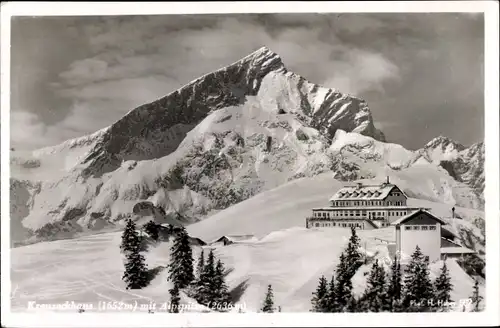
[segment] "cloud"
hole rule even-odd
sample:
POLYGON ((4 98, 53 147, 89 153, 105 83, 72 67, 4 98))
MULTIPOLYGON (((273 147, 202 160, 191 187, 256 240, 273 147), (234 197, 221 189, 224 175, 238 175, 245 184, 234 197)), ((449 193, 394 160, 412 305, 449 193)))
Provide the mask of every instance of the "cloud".
MULTIPOLYGON (((280 55, 288 69, 316 83, 367 99, 376 121, 381 121, 389 138, 410 148, 419 147, 425 137, 422 131, 431 136, 437 133, 448 135, 467 145, 460 135, 472 140, 482 135, 477 118, 472 129, 468 125, 482 108, 482 20, 482 15, 426 14, 347 13, 343 14, 314 14, 176 15, 23 19, 24 23, 13 26, 12 58, 19 58, 13 68, 13 109, 35 113, 29 117, 17 117, 20 126, 26 125, 44 135, 46 145, 93 132, 112 123, 135 107, 163 96, 205 74, 230 64, 264 45, 280 55), (444 121, 438 117, 454 117, 457 121, 444 121)), ((18 136, 27 146, 40 145, 42 141, 18 136)))
POLYGON ((56 143, 60 141, 60 137, 59 133, 54 134, 54 131, 48 131, 47 127, 39 120, 36 114, 30 112, 17 110, 15 111, 11 111, 11 147, 25 149, 29 148, 33 149, 56 143))
POLYGON ((69 113, 63 120, 56 124, 46 124, 34 113, 27 111, 15 110, 11 111, 11 146, 18 150, 32 150, 58 144, 66 140, 82 136, 96 131, 105 127, 116 120, 116 114, 121 108, 123 115, 128 109, 128 102, 125 101, 121 103, 122 107, 119 107, 120 103, 116 101, 101 100, 97 99, 90 102, 75 102, 69 113))
POLYGON ((68 139, 91 133, 113 123, 130 110, 145 103, 153 101, 177 89, 200 76, 230 64, 264 45, 278 53, 288 68, 313 82, 354 94, 368 90, 381 91, 385 82, 398 78, 399 68, 383 55, 342 42, 333 32, 324 38, 327 19, 320 15, 297 15, 292 20, 290 15, 278 15, 276 19, 263 22, 262 17, 251 15, 235 17, 208 16, 201 19, 191 16, 145 16, 92 18, 92 24, 84 24, 86 20, 72 21, 68 26, 70 35, 78 35, 87 42, 86 54, 83 58, 74 54, 75 59, 59 72, 56 79, 47 83, 56 97, 63 100, 68 107, 59 109, 61 115, 56 122, 45 122, 42 115, 32 111, 14 109, 12 117, 12 142, 15 147, 34 148, 55 144, 68 139))
POLYGON ((142 17, 128 20, 110 20, 103 26, 88 28, 90 43, 97 52, 92 58, 87 58, 73 62, 66 71, 59 74, 61 81, 58 86, 58 94, 63 97, 80 100, 85 99, 90 101, 94 98, 112 100, 129 100, 131 108, 141 103, 151 101, 168 93, 202 75, 231 63, 265 45, 279 54, 290 69, 309 77, 314 82, 337 88, 343 91, 355 94, 370 89, 380 90, 384 81, 398 77, 398 68, 381 54, 346 46, 339 41, 333 42, 321 41, 321 28, 299 27, 282 28, 270 31, 256 21, 246 20, 242 21, 232 17, 220 19, 211 26, 193 29, 188 28, 169 32, 164 25, 165 20, 154 17, 142 17))

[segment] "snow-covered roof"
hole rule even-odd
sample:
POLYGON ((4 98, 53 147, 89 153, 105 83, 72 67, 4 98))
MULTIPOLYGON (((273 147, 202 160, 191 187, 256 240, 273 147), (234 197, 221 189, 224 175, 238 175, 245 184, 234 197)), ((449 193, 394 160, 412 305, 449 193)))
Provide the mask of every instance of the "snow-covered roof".
POLYGON ((461 247, 463 246, 458 243, 454 241, 442 236, 441 239, 443 239, 447 242, 456 246, 450 246, 448 247, 453 247, 458 246, 456 247, 461 247))
POLYGON ((455 238, 459 238, 459 236, 452 230, 448 228, 442 226, 441 228, 442 232, 444 232, 446 234, 453 236, 455 238))
POLYGON ((404 223, 412 218, 417 215, 423 213, 427 214, 428 216, 443 225, 446 225, 446 222, 432 214, 426 210, 422 209, 420 209, 398 219, 390 224, 396 226, 404 223))
POLYGON ((459 246, 461 247, 456 246, 458 247, 444 247, 440 249, 441 253, 444 254, 471 254, 475 253, 475 251, 467 248, 459 246))
POLYGON ((334 194, 330 201, 343 200, 381 200, 385 199, 388 195, 394 188, 398 188, 405 198, 407 198, 403 191, 400 190, 396 185, 389 183, 383 183, 379 185, 363 185, 360 183, 355 186, 347 186, 341 189, 334 194))
POLYGON ((246 240, 250 239, 254 237, 254 235, 225 235, 214 241, 217 242, 218 242, 225 238, 229 240, 234 242, 239 241, 246 240))

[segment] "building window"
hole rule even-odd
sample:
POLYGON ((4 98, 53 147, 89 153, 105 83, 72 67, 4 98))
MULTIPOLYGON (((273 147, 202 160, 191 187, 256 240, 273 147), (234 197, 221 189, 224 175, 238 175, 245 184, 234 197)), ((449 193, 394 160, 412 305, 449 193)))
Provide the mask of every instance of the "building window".
POLYGON ((420 227, 419 226, 415 226, 414 225, 413 230, 420 230, 420 227))
POLYGON ((405 226, 405 230, 411 230, 411 226, 405 226))
POLYGON ((336 223, 331 224, 333 225, 334 228, 336 225, 336 223))
POLYGON ((423 226, 422 225, 421 230, 428 230, 428 226, 423 226))
POLYGON ((436 230, 436 226, 434 225, 432 226, 431 227, 430 225, 429 230, 436 230))
POLYGON ((315 226, 318 227, 319 227, 319 223, 316 223, 315 226))

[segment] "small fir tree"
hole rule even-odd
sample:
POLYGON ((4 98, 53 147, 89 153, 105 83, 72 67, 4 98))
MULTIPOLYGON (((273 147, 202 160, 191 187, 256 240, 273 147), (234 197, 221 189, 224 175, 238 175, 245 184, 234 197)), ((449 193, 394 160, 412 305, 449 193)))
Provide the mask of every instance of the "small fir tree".
POLYGON ((272 287, 271 285, 268 285, 268 287, 265 299, 261 311, 267 313, 273 313, 274 311, 274 297, 272 287))
POLYGON ((230 295, 228 289, 228 287, 225 281, 225 276, 224 278, 225 270, 223 264, 220 259, 217 262, 214 274, 213 292, 212 290, 213 297, 212 302, 218 305, 221 305, 216 307, 225 310, 229 308, 230 299, 230 295))
POLYGON ((445 260, 441 269, 440 274, 436 279, 434 283, 435 297, 436 304, 441 307, 451 302, 450 294, 453 289, 453 285, 451 283, 451 278, 448 271, 445 260))
POLYGON ((141 241, 139 236, 136 230, 136 226, 132 219, 129 218, 126 223, 125 229, 124 230, 122 234, 122 239, 120 247, 121 252, 125 253, 133 251, 140 248, 140 245, 141 241))
POLYGON ((200 255, 197 264, 197 268, 196 273, 198 280, 199 280, 202 273, 204 269, 205 264, 204 257, 204 250, 202 249, 200 253, 200 255))
POLYGON ((392 312, 399 312, 400 305, 402 292, 402 280, 400 263, 397 257, 395 256, 392 264, 389 278, 388 295, 389 310, 392 312))
POLYGON ((328 286, 327 297, 327 312, 336 312, 337 307, 338 308, 336 292, 335 278, 335 274, 332 274, 332 277, 330 281, 328 286))
POLYGON ((125 271, 121 279, 126 283, 126 289, 139 289, 145 287, 148 283, 148 272, 144 257, 141 254, 141 244, 138 233, 135 228, 135 223, 130 219, 129 219, 123 232, 122 237, 122 242, 120 246, 121 251, 125 254, 125 271))
POLYGON ((152 220, 151 220, 148 222, 143 226, 144 230, 153 240, 158 241, 159 237, 159 228, 157 224, 152 220))
POLYGON ((171 254, 169 266, 169 280, 173 282, 181 289, 190 285, 194 279, 192 250, 189 241, 189 237, 184 227, 182 227, 178 233, 171 248, 171 254))
POLYGON ((336 274, 336 289, 335 291, 337 307, 336 312, 347 312, 347 308, 350 301, 352 297, 352 290, 351 273, 349 269, 346 257, 343 252, 340 256, 340 262, 337 267, 336 274))
POLYGON ((169 290, 170 296, 170 303, 169 312, 172 313, 179 313, 180 296, 179 293, 179 287, 174 282, 174 287, 169 290))
POLYGON ((479 283, 477 279, 475 279, 475 283, 473 289, 473 293, 471 297, 472 303, 474 307, 473 310, 475 312, 479 312, 480 310, 480 304, 483 299, 479 292, 479 283))
POLYGON ((325 277, 321 276, 319 280, 319 283, 317 288, 313 295, 311 302, 312 304, 312 312, 327 312, 328 310, 328 296, 327 281, 325 277))
POLYGON ((126 289, 140 289, 148 285, 148 272, 144 257, 140 254, 138 249, 131 251, 127 253, 126 257, 125 270, 124 274, 122 278, 127 285, 126 289))
POLYGON ((363 263, 362 257, 362 253, 360 251, 361 239, 357 236, 355 227, 351 227, 351 235, 349 239, 348 245, 345 253, 347 266, 347 274, 352 278, 356 272, 363 263))
POLYGON ((212 248, 208 255, 207 260, 198 280, 196 286, 195 298, 199 303, 207 305, 212 302, 214 298, 215 280, 215 258, 212 248))
POLYGON ((360 310, 368 312, 381 312, 388 309, 385 306, 387 298, 386 286, 385 277, 385 272, 382 266, 378 265, 378 260, 376 260, 372 266, 369 276, 367 280, 367 287, 363 296, 360 303, 360 310))
POLYGON ((417 245, 415 252, 412 254, 410 262, 405 270, 404 285, 403 306, 411 312, 425 312, 430 310, 431 305, 435 298, 432 282, 431 283, 429 272, 429 262, 428 257, 425 257, 417 245))

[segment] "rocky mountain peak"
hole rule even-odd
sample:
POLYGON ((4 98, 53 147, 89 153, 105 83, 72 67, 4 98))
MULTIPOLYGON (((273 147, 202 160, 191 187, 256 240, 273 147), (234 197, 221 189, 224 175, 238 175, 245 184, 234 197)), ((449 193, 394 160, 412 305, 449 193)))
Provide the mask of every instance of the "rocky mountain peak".
POLYGON ((459 151, 466 149, 466 147, 450 138, 443 136, 439 136, 435 138, 434 138, 430 141, 423 147, 426 149, 439 149, 443 150, 447 149, 459 151))
POLYGON ((379 140, 385 140, 383 133, 375 128, 371 113, 363 100, 309 82, 286 69, 280 57, 267 47, 263 47, 230 65, 205 75, 160 99, 133 109, 109 128, 84 160, 84 176, 100 176, 119 167, 123 161, 134 160, 146 160, 164 157, 172 153, 192 129, 212 112, 225 108, 237 108, 245 105, 250 97, 258 98, 256 106, 276 115, 283 113, 291 113, 297 116, 299 120, 317 129, 328 137, 332 137, 337 128, 372 136, 379 140))

